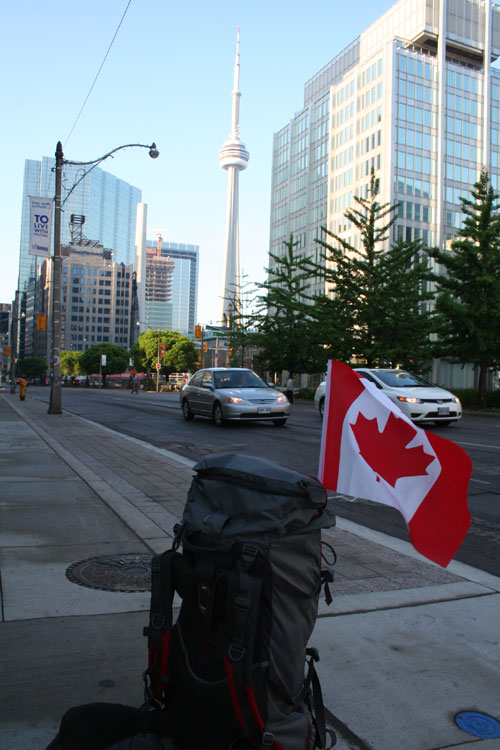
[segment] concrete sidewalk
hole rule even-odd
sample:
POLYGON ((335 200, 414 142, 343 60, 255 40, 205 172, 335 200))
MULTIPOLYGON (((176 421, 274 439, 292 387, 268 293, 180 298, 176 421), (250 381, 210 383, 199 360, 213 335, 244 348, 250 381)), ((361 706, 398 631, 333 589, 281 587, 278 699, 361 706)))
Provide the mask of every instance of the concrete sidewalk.
MULTIPOLYGON (((87 588, 71 581, 65 573, 75 562, 105 556, 149 554, 170 547, 173 527, 182 512, 194 462, 115 432, 71 414, 47 415, 46 405, 31 398, 23 402, 5 390, 0 393, 0 557, 2 622, 0 626, 0 750, 43 750, 57 730, 62 713, 73 704, 102 700, 138 705, 142 702, 141 675, 146 663, 146 643, 141 631, 147 619, 149 595, 87 588)), ((338 519, 338 527, 324 535, 337 551, 332 607, 321 601, 318 621, 310 643, 320 649, 320 672, 326 705, 338 735, 338 747, 362 750, 431 750, 480 746, 482 750, 500 747, 500 739, 482 739, 457 727, 453 717, 460 711, 476 711, 500 719, 500 579, 454 561, 446 571, 423 560, 408 544, 338 519)))

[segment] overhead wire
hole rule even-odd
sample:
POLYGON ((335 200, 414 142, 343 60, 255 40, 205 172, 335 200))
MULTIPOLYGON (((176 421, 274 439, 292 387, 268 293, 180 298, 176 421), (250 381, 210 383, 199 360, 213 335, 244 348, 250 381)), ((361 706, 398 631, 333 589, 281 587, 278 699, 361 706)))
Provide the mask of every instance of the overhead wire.
POLYGON ((96 75, 88 93, 83 103, 72 127, 64 142, 64 146, 66 146, 76 126, 81 115, 90 96, 99 76, 107 58, 126 15, 132 0, 128 0, 127 5, 116 30, 96 75))

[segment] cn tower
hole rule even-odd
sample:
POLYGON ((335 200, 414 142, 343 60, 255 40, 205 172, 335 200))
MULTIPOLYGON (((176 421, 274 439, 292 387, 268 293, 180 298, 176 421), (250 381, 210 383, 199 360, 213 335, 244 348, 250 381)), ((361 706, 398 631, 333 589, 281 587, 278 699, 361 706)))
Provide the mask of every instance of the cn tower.
POLYGON ((240 298, 239 238, 239 171, 246 169, 249 158, 249 153, 240 139, 239 124, 239 108, 241 94, 239 90, 240 59, 239 50, 239 43, 240 31, 238 26, 232 97, 232 123, 230 135, 219 152, 219 165, 228 172, 225 248, 225 265, 223 281, 221 311, 220 320, 223 326, 227 326, 234 310, 238 311, 240 298))

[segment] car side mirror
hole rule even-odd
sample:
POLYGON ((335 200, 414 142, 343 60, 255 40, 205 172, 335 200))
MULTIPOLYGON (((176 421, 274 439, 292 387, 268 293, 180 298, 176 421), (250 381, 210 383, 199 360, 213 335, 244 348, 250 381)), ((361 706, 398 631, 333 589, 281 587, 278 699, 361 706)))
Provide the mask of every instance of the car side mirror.
POLYGON ((203 383, 201 387, 208 390, 213 390, 213 387, 211 383, 203 383))

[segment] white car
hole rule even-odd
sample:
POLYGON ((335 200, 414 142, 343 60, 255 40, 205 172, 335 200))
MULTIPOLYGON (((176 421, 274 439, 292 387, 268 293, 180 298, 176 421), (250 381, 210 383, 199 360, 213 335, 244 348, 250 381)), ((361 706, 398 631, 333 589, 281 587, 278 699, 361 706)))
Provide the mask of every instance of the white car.
MULTIPOLYGON (((421 377, 400 369, 353 368, 372 382, 416 424, 425 424, 432 423, 445 426, 462 418, 462 409, 460 399, 450 392, 429 382, 421 377)), ((326 382, 320 383, 316 391, 314 403, 323 417, 326 382)))

